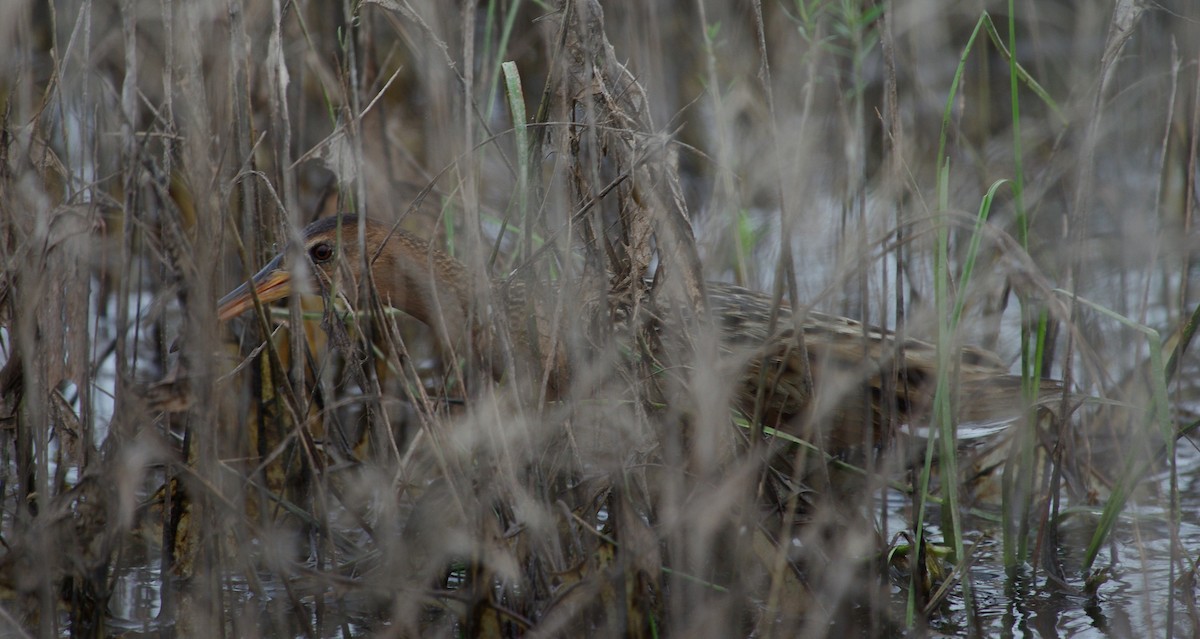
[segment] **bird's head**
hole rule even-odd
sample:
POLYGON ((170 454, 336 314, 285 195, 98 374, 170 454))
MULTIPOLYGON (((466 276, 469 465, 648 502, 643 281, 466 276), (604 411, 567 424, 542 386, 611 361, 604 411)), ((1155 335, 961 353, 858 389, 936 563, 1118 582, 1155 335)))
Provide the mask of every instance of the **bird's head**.
POLYGON ((350 214, 316 220, 303 231, 301 252, 306 262, 298 269, 289 264, 286 251, 273 259, 248 281, 223 297, 218 304, 218 315, 223 322, 253 307, 255 294, 263 304, 286 298, 297 292, 316 291, 346 295, 354 307, 365 264, 369 264, 373 286, 384 304, 402 311, 436 329, 443 338, 450 339, 461 333, 467 313, 470 287, 465 269, 460 262, 421 239, 380 222, 350 214), (359 223, 364 225, 365 241, 359 242, 359 223), (298 273, 307 273, 305 284, 297 284, 298 273))
MULTIPOLYGON (((289 264, 286 250, 275 257, 249 280, 226 295, 218 303, 218 317, 224 321, 236 316, 253 307, 255 293, 263 304, 287 298, 295 292, 312 291, 355 290, 364 262, 363 246, 358 239, 359 217, 351 214, 319 219, 303 231, 301 253, 305 258, 305 265, 295 269, 289 264), (299 285, 295 277, 305 274, 308 281, 299 285)), ((366 258, 374 260, 380 253, 379 249, 389 238, 389 227, 366 218, 366 258)))

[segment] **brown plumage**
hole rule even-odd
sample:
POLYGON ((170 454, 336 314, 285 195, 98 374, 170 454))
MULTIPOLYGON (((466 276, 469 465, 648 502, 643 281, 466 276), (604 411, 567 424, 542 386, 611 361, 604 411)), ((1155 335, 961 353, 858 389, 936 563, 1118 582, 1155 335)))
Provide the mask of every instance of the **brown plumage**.
MULTIPOLYGON (((880 441, 885 414, 893 414, 895 423, 920 423, 927 415, 936 384, 937 354, 933 344, 914 339, 904 339, 902 348, 895 335, 849 319, 810 312, 803 315, 801 339, 796 339, 791 309, 781 308, 774 332, 768 330, 772 306, 769 295, 726 284, 707 283, 707 294, 722 358, 721 366, 739 380, 733 392, 735 404, 749 416, 758 404, 762 424, 816 439, 833 451, 880 441), (813 424, 821 424, 819 432, 810 432, 813 424)), ((534 370, 545 371, 551 400, 569 393, 573 361, 564 345, 570 342, 566 327, 554 325, 553 295, 531 297, 522 286, 500 282, 493 287, 497 304, 477 305, 468 270, 461 262, 414 236, 369 219, 364 228, 374 287, 383 303, 404 312, 430 326, 445 347, 458 349, 469 343, 469 350, 499 378, 505 355, 492 329, 495 319, 504 319, 517 358, 541 363, 534 370), (485 317, 492 306, 503 307, 503 318, 485 317), (473 309, 476 326, 467 325, 473 309)), ((358 242, 358 217, 342 215, 340 245, 337 218, 323 218, 304 229, 304 251, 316 276, 310 290, 334 291, 352 298, 358 292, 364 258, 358 242)), ((970 347, 961 349, 955 363, 962 420, 982 420, 1019 414, 1020 383, 994 354, 970 347)), ((281 253, 248 282, 226 295, 219 303, 219 316, 224 321, 254 306, 252 290, 264 304, 292 294, 292 278, 281 253)), ((1048 381, 1043 390, 1057 387, 1048 381)))

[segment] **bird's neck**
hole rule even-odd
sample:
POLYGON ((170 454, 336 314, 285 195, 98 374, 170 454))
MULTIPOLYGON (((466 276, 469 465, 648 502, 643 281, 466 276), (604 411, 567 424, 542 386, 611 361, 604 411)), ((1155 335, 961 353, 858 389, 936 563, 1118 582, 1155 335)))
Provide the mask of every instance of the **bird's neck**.
POLYGON ((375 284, 385 302, 433 328, 440 338, 449 345, 458 340, 467 332, 473 294, 469 272, 463 263, 421 239, 404 232, 396 232, 388 241, 390 250, 382 250, 372 269, 376 279, 375 284))
POLYGON ((459 356, 471 352, 498 379, 504 369, 505 356, 491 313, 500 313, 519 359, 532 354, 528 349, 535 348, 543 367, 550 367, 554 373, 554 386, 567 380, 565 352, 560 344, 548 340, 556 334, 538 311, 516 303, 509 289, 498 290, 497 308, 491 306, 491 293, 486 290, 486 283, 474 280, 470 269, 460 261, 425 241, 405 233, 398 234, 389 241, 397 243, 394 248, 382 252, 374 269, 376 284, 385 302, 430 326, 444 346, 459 356), (534 314, 537 330, 530 329, 529 317, 514 320, 513 311, 534 314))

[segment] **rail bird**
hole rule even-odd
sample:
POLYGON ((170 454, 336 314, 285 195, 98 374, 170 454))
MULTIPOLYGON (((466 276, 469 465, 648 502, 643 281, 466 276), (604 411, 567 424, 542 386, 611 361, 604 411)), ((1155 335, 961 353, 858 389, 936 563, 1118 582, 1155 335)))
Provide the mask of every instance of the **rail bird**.
MULTIPOLYGON (((732 285, 712 282, 706 284, 711 320, 716 333, 722 376, 735 380, 730 391, 733 406, 764 425, 816 439, 832 453, 883 441, 887 423, 917 426, 928 418, 936 385, 939 358, 934 344, 871 327, 850 319, 809 311, 797 323, 788 305, 778 309, 772 323, 773 302, 769 295, 732 285)), ((349 214, 319 219, 304 229, 302 252, 308 268, 290 269, 284 252, 273 259, 254 276, 220 300, 218 313, 222 322, 253 308, 256 297, 263 305, 305 290, 353 296, 360 290, 365 265, 370 264, 370 283, 382 302, 430 326, 445 349, 469 350, 497 379, 504 374, 504 344, 511 344, 517 360, 534 363, 547 382, 549 400, 566 398, 580 361, 568 347, 571 327, 564 325, 570 313, 554 312, 555 286, 531 287, 503 281, 494 283, 492 301, 480 299, 466 265, 428 242, 376 220, 364 219, 365 243, 359 241, 359 217, 349 214), (508 342, 497 337, 497 320, 506 326, 508 342), (298 286, 296 272, 308 272, 310 281, 298 286)), ((952 373, 959 390, 959 421, 983 421, 1020 414, 1020 379, 1009 374, 1003 362, 989 351, 967 346, 957 349, 952 373)), ((615 301, 596 305, 593 298, 576 307, 592 314, 615 301)), ((664 313, 654 319, 657 334, 669 330, 664 313)), ((1057 382, 1046 381, 1042 390, 1058 389, 1057 382)))

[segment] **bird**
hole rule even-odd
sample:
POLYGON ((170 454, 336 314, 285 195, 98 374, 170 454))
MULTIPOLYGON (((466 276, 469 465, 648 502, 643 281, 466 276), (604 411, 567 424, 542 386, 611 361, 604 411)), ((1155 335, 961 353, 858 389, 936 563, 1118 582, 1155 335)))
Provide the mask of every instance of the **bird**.
MULTIPOLYGON (((772 295, 725 283, 707 282, 705 286, 723 372, 736 381, 731 392, 736 409, 766 426, 820 441, 822 448, 834 454, 884 442, 889 421, 911 428, 929 418, 940 361, 934 344, 842 317, 807 310, 797 319, 791 306, 775 304, 772 295)), ((568 351, 565 328, 554 322, 552 285, 534 288, 503 280, 494 281, 495 302, 479 305, 467 265, 425 240, 372 218, 362 218, 365 242, 359 243, 360 216, 348 213, 318 219, 303 230, 301 251, 306 269, 289 268, 286 250, 275 257, 253 276, 218 301, 218 317, 223 323, 255 307, 255 298, 264 305, 306 290, 345 296, 356 295, 368 263, 370 279, 382 302, 431 327, 443 347, 459 353, 464 346, 498 379, 504 375, 505 347, 492 325, 503 321, 518 359, 534 363, 547 381, 549 401, 568 397, 577 362, 568 351), (295 274, 306 272, 309 282, 297 283, 295 274)), ((957 347, 953 375, 959 387, 959 420, 987 421, 1021 414, 1021 382, 994 353, 972 346, 957 347)), ((1041 382, 1041 391, 1058 390, 1057 381, 1041 382)), ((668 321, 663 313, 653 322, 659 332, 668 321)))

